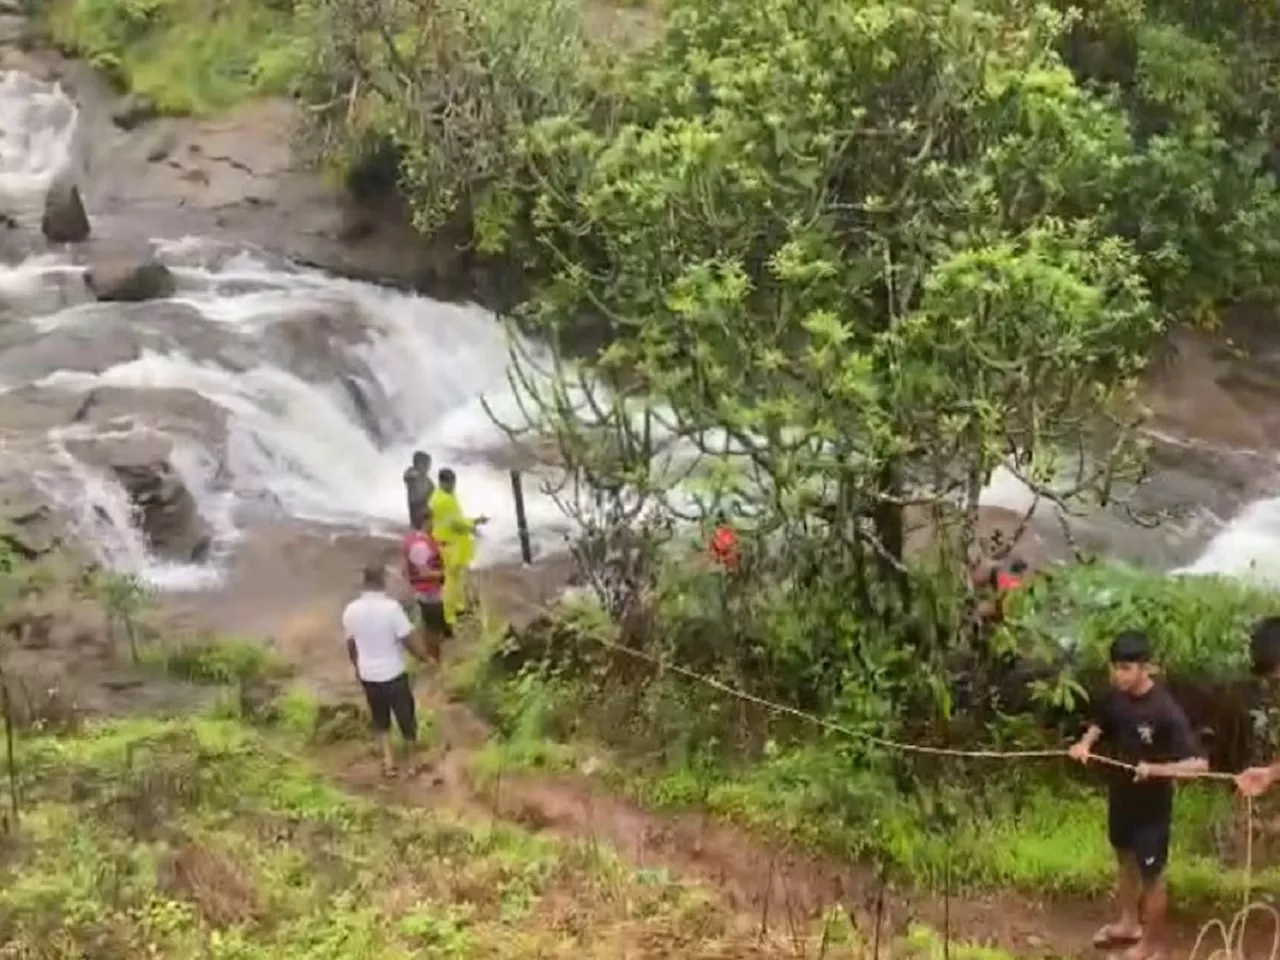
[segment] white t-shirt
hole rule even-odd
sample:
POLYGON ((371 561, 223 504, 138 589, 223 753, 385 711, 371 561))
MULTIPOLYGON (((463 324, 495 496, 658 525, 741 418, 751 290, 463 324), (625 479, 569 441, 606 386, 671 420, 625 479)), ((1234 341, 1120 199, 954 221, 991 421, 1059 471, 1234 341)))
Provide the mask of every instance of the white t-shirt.
POLYGON ((369 682, 383 682, 395 679, 406 671, 402 644, 413 632, 413 626, 400 604, 385 593, 378 591, 367 591, 345 607, 342 619, 345 636, 354 640, 357 651, 357 672, 360 679, 369 682))

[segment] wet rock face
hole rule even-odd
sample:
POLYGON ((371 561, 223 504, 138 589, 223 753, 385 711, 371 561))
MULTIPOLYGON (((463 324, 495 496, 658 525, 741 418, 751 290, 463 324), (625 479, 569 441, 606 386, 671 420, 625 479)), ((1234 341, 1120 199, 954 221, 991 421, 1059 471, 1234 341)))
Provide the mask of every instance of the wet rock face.
POLYGON ((31 382, 58 372, 101 373, 112 367, 138 359, 146 351, 163 354, 178 352, 198 363, 212 363, 240 372, 255 365, 254 351, 234 333, 206 322, 195 308, 181 303, 157 301, 149 303, 87 306, 48 332, 30 328, 23 339, 0 352, 0 380, 31 382))
POLYGON ((120 483, 136 510, 139 525, 151 548, 157 556, 181 562, 200 562, 207 556, 212 540, 212 530, 200 513, 196 501, 173 466, 173 446, 171 440, 152 433, 139 432, 131 434, 97 437, 68 443, 68 448, 81 460, 108 469, 120 483))
POLYGON ((42 232, 49 242, 57 244, 83 242, 89 238, 91 231, 90 224, 78 186, 65 178, 58 178, 50 187, 46 196, 41 226, 42 232))
POLYGON ((168 267, 152 258, 139 261, 131 259, 109 258, 96 263, 86 271, 85 280, 88 288, 99 301, 137 302, 171 297, 176 291, 176 281, 168 267))
POLYGON ((56 550, 65 539, 65 531, 59 519, 37 489, 28 481, 18 476, 10 476, 0 480, 0 544, 12 551, 24 560, 36 560, 56 550))
POLYGON ((391 441, 393 431, 386 426, 394 418, 392 406, 373 373, 356 353, 356 349, 371 342, 371 331, 365 318, 353 304, 336 304, 327 309, 308 309, 289 314, 272 322, 263 333, 263 343, 273 360, 303 379, 316 383, 337 383, 364 429, 382 447, 391 441))

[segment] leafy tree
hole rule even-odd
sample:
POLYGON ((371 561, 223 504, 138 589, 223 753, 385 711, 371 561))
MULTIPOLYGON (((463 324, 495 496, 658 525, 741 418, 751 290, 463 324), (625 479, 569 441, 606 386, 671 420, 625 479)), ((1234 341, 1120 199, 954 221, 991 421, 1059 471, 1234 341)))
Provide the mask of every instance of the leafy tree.
MULTIPOLYGON (((1133 392, 1159 324, 1132 246, 1093 214, 1123 190, 1134 152, 1124 112, 1079 86, 1057 52, 1069 20, 1046 5, 779 0, 747 5, 684 0, 672 5, 666 39, 634 62, 624 107, 612 125, 586 114, 545 121, 532 131, 527 150, 540 182, 533 215, 550 269, 526 316, 550 339, 584 313, 608 325, 614 339, 597 364, 598 381, 647 397, 671 437, 738 467, 717 483, 760 517, 763 533, 806 548, 821 570, 851 584, 857 610, 917 639, 939 640, 956 632, 955 615, 921 624, 905 555, 912 517, 957 530, 962 556, 972 542, 979 493, 998 464, 1010 462, 1039 495, 1061 501, 1110 498, 1119 473, 1134 462, 1133 392), (1063 451, 1078 449, 1080 468, 1063 484, 1063 451)), ((631 435, 634 401, 579 403, 556 378, 527 378, 542 421, 561 436, 567 459, 598 479, 620 463, 633 486, 650 449, 620 458, 616 440, 631 435)), ((670 488, 671 475, 648 470, 650 493, 670 488)))
POLYGON ((1144 271, 1154 291, 1170 311, 1202 321, 1213 321, 1217 307, 1244 298, 1273 298, 1276 292, 1271 266, 1280 252, 1280 196, 1276 188, 1277 157, 1274 128, 1280 101, 1280 22, 1273 4, 1251 0, 1199 3, 1171 0, 1137 4, 1124 0, 1107 0, 1078 17, 1065 51, 1080 80, 1115 96, 1130 116, 1137 140, 1126 191, 1117 196, 1111 215, 1113 228, 1132 238, 1144 257, 1144 271))
POLYGON ((501 249, 512 222, 513 188, 519 184, 522 170, 519 148, 523 128, 537 118, 575 109, 584 99, 591 82, 587 44, 575 0, 390 0, 306 0, 298 5, 312 42, 311 81, 306 87, 313 120, 312 132, 323 155, 350 164, 389 145, 398 161, 404 192, 412 207, 415 225, 428 234, 460 221, 473 231, 481 253, 501 249))

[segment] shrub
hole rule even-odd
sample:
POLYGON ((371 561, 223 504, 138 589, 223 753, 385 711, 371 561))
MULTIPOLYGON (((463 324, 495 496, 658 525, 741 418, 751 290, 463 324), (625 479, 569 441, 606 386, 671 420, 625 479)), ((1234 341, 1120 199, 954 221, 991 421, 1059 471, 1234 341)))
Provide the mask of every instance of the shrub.
POLYGON ((163 113, 201 113, 224 108, 254 95, 287 92, 300 71, 301 47, 293 23, 292 5, 238 0, 61 0, 52 5, 48 23, 54 39, 106 72, 122 86, 144 96, 163 113))
POLYGON ((1105 666, 1109 644, 1118 631, 1129 628, 1146 630, 1152 637, 1160 664, 1170 676, 1207 681, 1238 679, 1248 671, 1248 636, 1254 621, 1280 611, 1280 593, 1222 577, 1172 576, 1110 563, 1061 567, 1035 580, 1009 603, 1009 628, 1023 652, 1049 653, 1058 650, 1069 653, 1081 671, 1099 671, 1105 666))

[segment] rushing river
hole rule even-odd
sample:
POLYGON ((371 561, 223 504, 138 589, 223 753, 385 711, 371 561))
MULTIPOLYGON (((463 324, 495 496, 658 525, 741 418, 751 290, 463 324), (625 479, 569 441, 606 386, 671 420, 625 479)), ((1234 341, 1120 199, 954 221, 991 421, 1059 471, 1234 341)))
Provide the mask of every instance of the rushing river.
MULTIPOLYGON (((62 507, 106 562, 166 586, 188 588, 217 583, 223 565, 255 518, 273 514, 320 525, 391 533, 404 519, 402 475, 412 449, 425 449, 458 472, 468 511, 493 517, 481 546, 481 562, 510 558, 518 548, 508 474, 492 457, 506 442, 483 408, 482 398, 514 417, 516 404, 508 380, 508 343, 502 325, 479 307, 452 305, 296 267, 255 250, 231 248, 194 237, 157 237, 153 252, 178 278, 174 297, 141 305, 97 304, 72 253, 44 253, 0 269, 0 392, 87 392, 111 387, 133 415, 112 422, 112 431, 166 432, 173 445, 171 461, 213 535, 213 547, 200 563, 165 562, 150 554, 129 499, 111 470, 77 455, 86 430, 104 429, 73 422, 1 424, 7 470, 22 470, 62 507), (189 400, 215 415, 190 415, 189 400)), ((36 208, 53 178, 73 161, 78 108, 59 88, 16 73, 0 74, 0 201, 19 211, 36 208)), ((1250 503, 1208 541, 1191 571, 1260 574, 1280 582, 1280 499, 1250 503)), ((569 526, 554 502, 539 491, 536 475, 529 490, 528 515, 535 541, 545 546, 560 541, 569 526)), ((1028 491, 1002 472, 985 492, 984 503, 1020 510, 1028 503, 1028 491)))

